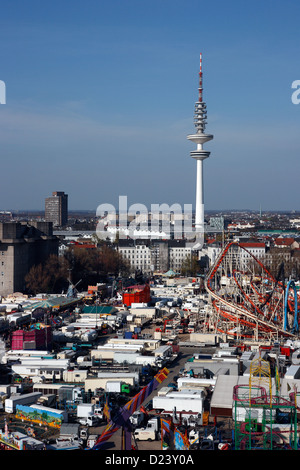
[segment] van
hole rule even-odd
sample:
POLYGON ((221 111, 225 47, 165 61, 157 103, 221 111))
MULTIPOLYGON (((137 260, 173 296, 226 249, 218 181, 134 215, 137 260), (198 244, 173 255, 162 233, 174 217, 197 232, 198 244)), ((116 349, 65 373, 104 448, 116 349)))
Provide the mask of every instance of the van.
POLYGON ((134 437, 137 441, 140 440, 144 440, 151 441, 156 440, 156 432, 154 429, 140 428, 142 429, 137 429, 134 433, 134 437))

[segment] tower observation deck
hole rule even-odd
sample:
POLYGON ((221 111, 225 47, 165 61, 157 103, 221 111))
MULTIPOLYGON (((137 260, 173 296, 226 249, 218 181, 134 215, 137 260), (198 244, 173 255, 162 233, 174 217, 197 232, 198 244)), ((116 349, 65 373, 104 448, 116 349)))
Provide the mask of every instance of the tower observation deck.
POLYGON ((195 229, 198 241, 199 241, 202 234, 202 240, 204 233, 204 195, 203 172, 203 160, 210 156, 210 152, 203 149, 203 144, 213 139, 213 135, 205 133, 206 121, 207 116, 206 105, 202 96, 203 92, 202 63, 202 54, 200 54, 199 88, 199 93, 198 100, 195 104, 194 122, 196 130, 195 134, 188 135, 187 139, 196 144, 196 150, 190 151, 190 156, 197 161, 196 192, 195 223, 195 229))

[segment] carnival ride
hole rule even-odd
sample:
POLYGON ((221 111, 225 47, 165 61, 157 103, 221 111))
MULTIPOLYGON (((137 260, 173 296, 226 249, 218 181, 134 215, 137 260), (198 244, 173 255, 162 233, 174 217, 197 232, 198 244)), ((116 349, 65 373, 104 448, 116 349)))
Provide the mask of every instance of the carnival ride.
POLYGON ((251 362, 249 383, 241 384, 235 386, 233 392, 234 445, 235 450, 252 450, 256 449, 271 450, 295 450, 299 449, 298 415, 300 410, 297 404, 297 390, 295 386, 284 398, 281 394, 280 380, 278 370, 273 379, 271 376, 270 363, 260 357, 251 362))
POLYGON ((283 266, 281 265, 276 279, 258 258, 237 242, 230 242, 226 246, 210 270, 206 279, 206 289, 211 296, 212 312, 208 320, 210 330, 223 333, 237 339, 249 339, 257 341, 276 341, 282 338, 298 339, 298 313, 298 293, 294 282, 290 280, 286 286, 283 274, 283 266))
POLYGON ((122 427, 122 450, 132 450, 132 430, 129 418, 142 404, 147 397, 156 389, 163 380, 165 380, 169 373, 168 369, 164 368, 156 374, 149 384, 142 388, 140 392, 134 396, 131 400, 122 407, 117 412, 109 421, 106 427, 93 446, 92 450, 102 450, 104 445, 113 435, 117 431, 122 427))

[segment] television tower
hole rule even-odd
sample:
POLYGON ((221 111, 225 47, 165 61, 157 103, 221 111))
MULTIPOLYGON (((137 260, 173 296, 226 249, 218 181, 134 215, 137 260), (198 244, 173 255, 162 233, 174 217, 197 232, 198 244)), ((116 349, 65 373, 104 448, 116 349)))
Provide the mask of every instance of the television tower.
POLYGON ((187 139, 198 145, 197 149, 190 152, 190 156, 196 160, 197 164, 196 189, 195 227, 196 235, 200 236, 202 236, 202 240, 204 240, 204 198, 203 175, 203 160, 210 156, 210 152, 203 149, 203 145, 204 143, 213 139, 213 135, 209 134, 205 134, 206 118, 207 116, 206 105, 203 101, 202 92, 203 92, 202 81, 202 55, 200 52, 199 90, 199 95, 198 100, 195 104, 194 123, 195 123, 196 133, 187 136, 187 139))

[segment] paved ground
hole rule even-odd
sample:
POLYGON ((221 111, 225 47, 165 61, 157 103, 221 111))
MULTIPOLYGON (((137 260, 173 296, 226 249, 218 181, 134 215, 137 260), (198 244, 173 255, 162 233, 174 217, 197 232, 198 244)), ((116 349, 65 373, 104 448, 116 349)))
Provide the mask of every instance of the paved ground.
MULTIPOLYGON (((179 357, 172 365, 168 367, 169 373, 166 379, 161 383, 157 389, 153 391, 151 395, 146 399, 144 405, 149 402, 161 387, 166 386, 170 383, 174 381, 174 376, 178 375, 180 369, 184 368, 184 365, 189 357, 191 357, 195 351, 191 348, 182 348, 181 353, 179 357)), ((109 440, 104 447, 105 450, 110 450, 115 451, 121 449, 121 431, 117 431, 109 440)), ((161 443, 160 439, 156 441, 138 441, 137 444, 138 450, 161 450, 161 443)), ((103 431, 105 429, 105 425, 90 429, 90 434, 95 434, 100 435, 103 431)))

